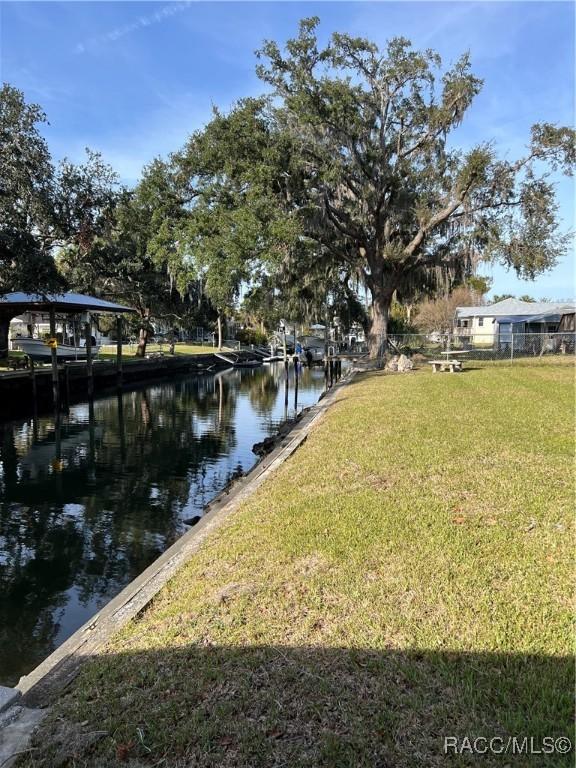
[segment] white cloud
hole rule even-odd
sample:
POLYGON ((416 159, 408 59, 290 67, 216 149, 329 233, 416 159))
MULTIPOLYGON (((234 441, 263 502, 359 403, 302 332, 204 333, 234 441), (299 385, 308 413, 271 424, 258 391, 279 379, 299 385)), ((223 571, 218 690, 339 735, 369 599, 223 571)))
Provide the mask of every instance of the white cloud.
POLYGON ((191 0, 184 0, 183 2, 179 2, 164 6, 155 13, 139 17, 129 24, 117 27, 107 32, 76 44, 74 51, 78 54, 82 54, 103 44, 115 42, 120 39, 137 31, 162 22, 188 9, 192 4, 191 0))

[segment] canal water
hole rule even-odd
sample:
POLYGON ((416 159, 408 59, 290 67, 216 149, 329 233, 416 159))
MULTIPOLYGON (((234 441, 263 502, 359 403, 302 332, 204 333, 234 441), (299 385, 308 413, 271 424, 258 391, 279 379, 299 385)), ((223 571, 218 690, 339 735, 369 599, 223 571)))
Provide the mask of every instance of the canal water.
POLYGON ((288 406, 285 402, 285 375, 282 363, 253 369, 234 369, 214 375, 189 376, 158 383, 73 406, 57 420, 53 415, 0 423, 0 685, 14 685, 160 555, 202 515, 203 508, 236 475, 249 469, 257 460, 251 446, 277 431, 278 424, 318 400, 324 386, 322 368, 301 369, 296 402, 293 370, 289 372, 288 406))

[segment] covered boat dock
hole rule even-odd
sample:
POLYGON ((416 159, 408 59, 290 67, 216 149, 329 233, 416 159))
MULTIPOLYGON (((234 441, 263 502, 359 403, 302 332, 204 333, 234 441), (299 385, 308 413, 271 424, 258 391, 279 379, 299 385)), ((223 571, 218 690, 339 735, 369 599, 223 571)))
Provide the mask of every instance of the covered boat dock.
MULTIPOLYGON (((92 314, 117 314, 117 348, 116 363, 118 384, 122 385, 122 340, 121 315, 134 312, 134 309, 99 298, 73 292, 59 293, 34 293, 15 292, 0 295, 0 358, 8 357, 8 341, 10 321, 15 317, 25 313, 47 316, 49 320, 50 336, 46 343, 51 350, 52 382, 54 403, 59 402, 58 343, 56 336, 56 317, 67 318, 80 316, 83 324, 86 343, 86 364, 89 396, 93 395, 92 342, 92 314)), ((31 360, 31 373, 34 378, 34 364, 31 360)))

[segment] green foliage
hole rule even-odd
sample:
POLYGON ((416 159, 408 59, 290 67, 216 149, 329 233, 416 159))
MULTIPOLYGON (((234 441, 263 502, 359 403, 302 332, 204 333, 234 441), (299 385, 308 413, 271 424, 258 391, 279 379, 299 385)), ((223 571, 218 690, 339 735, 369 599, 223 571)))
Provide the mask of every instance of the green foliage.
POLYGON ((46 116, 38 105, 26 103, 22 92, 4 83, 0 92, 0 293, 18 290, 31 291, 46 291, 59 287, 60 283, 52 257, 52 245, 56 226, 52 206, 55 188, 54 171, 46 142, 39 132, 39 125, 46 122, 46 116))
POLYGON ((65 159, 60 163, 55 176, 55 193, 53 203, 53 209, 62 243, 68 252, 77 254, 78 261, 85 262, 90 260, 91 250, 103 239, 109 236, 114 222, 113 216, 118 197, 118 177, 114 170, 105 162, 100 154, 86 148, 86 161, 79 165, 65 159))
MULTIPOLYGON (((510 298, 516 298, 513 294, 495 294, 492 298, 492 303, 496 303, 510 298)), ((518 297, 520 301, 531 303, 535 303, 537 300, 533 297, 527 294, 518 297)), ((539 300, 542 302, 550 301, 544 298, 539 300)))
POLYGON ((117 176, 98 154, 87 149, 85 163, 75 164, 65 159, 55 169, 46 143, 37 126, 47 121, 46 117, 38 105, 26 104, 22 92, 5 84, 0 91, 0 185, 3 193, 0 197, 0 291, 14 290, 47 291, 68 286, 88 291, 93 289, 100 275, 94 267, 101 263, 98 255, 111 234, 118 197, 117 176))
MULTIPOLYGON (((328 310, 367 322, 357 295, 360 285, 369 288, 373 302, 373 338, 384 332, 393 295, 406 305, 426 295, 442 294, 472 277, 480 260, 496 260, 514 268, 521 277, 531 277, 552 266, 567 248, 567 237, 559 235, 552 184, 545 173, 536 174, 536 162, 568 173, 574 160, 573 131, 544 124, 534 127, 529 155, 514 162, 500 159, 488 141, 464 153, 451 145, 451 136, 482 87, 466 54, 445 70, 434 51, 416 51, 405 38, 393 38, 381 52, 373 42, 336 33, 324 48, 319 46, 316 34, 318 18, 303 19, 298 36, 288 41, 283 52, 275 41, 264 42, 256 73, 273 90, 269 97, 242 100, 227 116, 217 111, 206 129, 197 133, 173 160, 174 174, 188 209, 177 238, 179 267, 202 283, 202 289, 222 315, 233 311, 241 282, 252 285, 248 311, 271 324, 270 297, 290 315, 321 318, 328 310)), ((488 288, 476 277, 475 292, 484 294, 488 288)))
POLYGON ((281 301, 278 296, 274 281, 268 274, 261 274, 257 283, 252 285, 245 295, 239 313, 241 320, 251 325, 257 324, 271 332, 277 328, 281 318, 284 313, 281 301))
POLYGON ((491 303, 497 303, 501 301, 505 300, 509 298, 515 298, 514 295, 505 293, 506 294, 495 294, 492 298, 491 303))
POLYGON ((572 176, 576 162, 576 148, 575 133, 572 128, 555 126, 548 123, 537 123, 531 128, 532 154, 537 158, 545 161, 555 170, 559 169, 568 176, 572 176))
POLYGON ((239 329, 236 333, 236 339, 242 343, 248 345, 252 344, 256 345, 265 346, 268 342, 268 337, 266 333, 252 328, 245 328, 243 329, 239 329))
POLYGON ((178 235, 180 263, 188 276, 201 282, 203 292, 222 316, 232 311, 242 283, 255 278, 263 263, 278 263, 287 244, 295 241, 298 233, 292 217, 279 209, 273 192, 282 164, 281 142, 276 143, 270 139, 268 126, 261 113, 262 100, 244 100, 226 117, 217 112, 205 130, 194 135, 182 152, 174 157, 175 176, 187 202, 187 214, 180 227, 178 235))
POLYGON ((491 289, 492 279, 485 276, 473 275, 467 279, 467 285, 472 291, 476 293, 480 296, 484 296, 491 289))
POLYGON ((213 318, 212 309, 184 268, 178 248, 177 234, 187 213, 169 166, 156 159, 145 170, 141 181, 132 192, 119 188, 117 175, 98 153, 86 149, 86 161, 76 164, 64 159, 55 170, 45 141, 37 127, 47 119, 39 106, 26 104, 20 91, 5 84, 0 91, 0 248, 0 292, 13 290, 44 291, 65 287, 122 301, 139 309, 139 328, 149 328, 154 317, 171 318, 185 326, 213 318))
POLYGON ((393 300, 390 310, 388 329, 389 333, 394 334, 409 334, 418 332, 417 328, 412 323, 409 318, 408 312, 406 307, 396 300, 393 300))
POLYGON ((142 180, 133 191, 113 189, 105 183, 114 180, 110 170, 103 167, 95 186, 103 192, 101 199, 110 201, 106 227, 91 241, 89 251, 78 247, 64 249, 59 258, 59 265, 71 285, 80 290, 95 291, 134 307, 138 312, 138 318, 132 321, 132 332, 142 331, 151 332, 153 319, 171 320, 185 326, 200 324, 210 316, 210 308, 202 298, 199 287, 191 280, 181 261, 178 247, 177 228, 186 215, 169 166, 159 160, 154 160, 144 171, 142 180))

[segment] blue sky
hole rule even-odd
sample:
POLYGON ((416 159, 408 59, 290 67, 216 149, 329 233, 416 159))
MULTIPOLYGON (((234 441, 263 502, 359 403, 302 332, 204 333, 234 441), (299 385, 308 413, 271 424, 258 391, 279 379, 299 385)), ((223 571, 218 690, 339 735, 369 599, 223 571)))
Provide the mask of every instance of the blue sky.
MULTIPOLYGON (((294 34, 300 17, 318 15, 322 20, 320 35, 326 39, 333 30, 367 37, 381 44, 394 34, 408 37, 416 46, 435 48, 447 64, 465 50, 470 50, 474 71, 486 82, 456 138, 462 146, 493 138, 501 152, 513 158, 523 151, 532 123, 543 120, 571 126, 574 122, 574 4, 561 2, 454 2, 256 2, 252 3, 204 2, 1 2, 0 78, 24 90, 27 99, 41 104, 51 121, 44 131, 54 157, 80 160, 85 146, 101 151, 127 184, 135 183, 145 162, 179 148, 189 134, 209 119, 212 105, 228 108, 240 97, 263 91, 254 71, 255 51, 266 37, 282 41, 294 34)), ((494 278, 493 292, 529 293, 535 296, 560 299, 575 296, 574 254, 534 283, 520 281, 501 267, 482 269, 494 278)), ((573 181, 559 179, 558 190, 564 229, 575 229, 573 181)))

